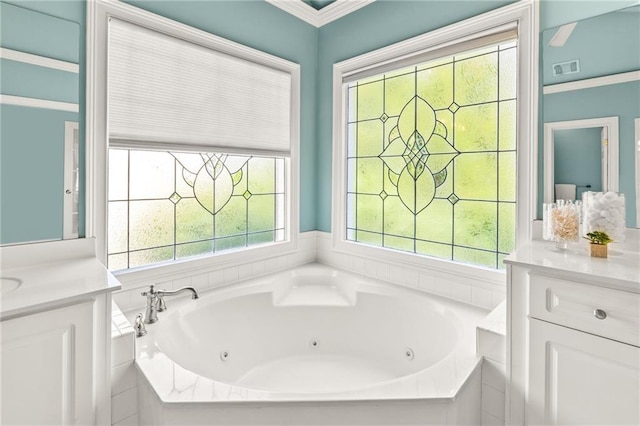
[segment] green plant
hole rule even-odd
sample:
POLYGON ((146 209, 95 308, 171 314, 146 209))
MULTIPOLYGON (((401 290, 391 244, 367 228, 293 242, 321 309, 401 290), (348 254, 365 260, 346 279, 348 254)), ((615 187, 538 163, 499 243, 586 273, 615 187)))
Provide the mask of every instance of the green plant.
POLYGON ((591 244, 604 245, 613 242, 613 241, 606 232, 598 231, 595 231, 587 233, 586 237, 582 237, 590 241, 591 244))

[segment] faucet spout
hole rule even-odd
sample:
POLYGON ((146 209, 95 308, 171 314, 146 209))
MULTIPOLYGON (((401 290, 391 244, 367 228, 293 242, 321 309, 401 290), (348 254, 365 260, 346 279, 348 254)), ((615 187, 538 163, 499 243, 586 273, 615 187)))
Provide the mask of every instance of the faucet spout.
POLYGON ((197 299, 200 297, 194 287, 183 287, 179 289, 170 291, 166 290, 156 290, 154 285, 151 284, 148 291, 141 292, 141 295, 147 297, 147 301, 144 322, 146 324, 151 324, 157 322, 158 320, 157 312, 162 312, 167 309, 163 297, 175 295, 187 291, 191 292, 191 299, 197 299))
POLYGON ((197 292, 194 287, 187 286, 176 290, 171 291, 163 290, 158 290, 157 292, 158 296, 162 297, 167 296, 171 296, 179 294, 186 291, 190 291, 191 293, 191 298, 194 299, 198 299, 199 297, 198 293, 197 292))

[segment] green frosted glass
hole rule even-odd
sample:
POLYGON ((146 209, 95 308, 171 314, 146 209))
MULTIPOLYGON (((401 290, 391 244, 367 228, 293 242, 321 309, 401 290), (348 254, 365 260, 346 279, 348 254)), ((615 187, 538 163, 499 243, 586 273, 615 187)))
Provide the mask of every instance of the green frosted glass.
POLYGON ((247 164, 246 172, 248 180, 248 189, 252 194, 271 193, 275 192, 275 160, 272 158, 267 158, 253 157, 247 164))
POLYGON ((213 238, 213 217, 208 211, 202 208, 195 198, 182 198, 176 205, 175 209, 176 217, 176 242, 180 243, 196 241, 213 238))
POLYGON ((501 100, 506 99, 511 99, 516 97, 517 84, 516 83, 517 70, 516 63, 516 51, 515 47, 510 49, 501 51, 499 55, 500 66, 499 71, 499 97, 501 100))
POLYGON ((498 93, 497 57, 497 53, 490 53, 484 55, 460 61, 454 63, 455 73, 455 92, 454 101, 461 106, 496 101, 498 93))
POLYGON ((174 259, 174 251, 173 246, 169 247, 164 247, 139 251, 131 252, 129 258, 129 267, 132 268, 162 262, 169 261, 174 259))
POLYGON ((425 99, 434 109, 441 109, 448 108, 453 101, 453 63, 443 65, 417 72, 417 95, 425 99))
MULTIPOLYGON (((258 201, 260 196, 252 196, 248 202, 243 196, 233 196, 224 209, 217 213, 215 217, 215 229, 214 234, 216 238, 220 238, 235 235, 247 233, 247 203, 251 204, 255 198, 258 201)), ((271 205, 271 211, 273 211, 273 205, 271 205)))
POLYGON ((109 193, 108 198, 109 201, 116 200, 124 200, 128 199, 128 183, 129 179, 128 172, 128 150, 114 149, 109 149, 109 166, 108 177, 109 181, 108 188, 109 193))
POLYGON ((376 232, 382 232, 383 228, 382 216, 383 200, 377 195, 366 195, 358 194, 356 200, 356 224, 358 230, 362 230, 376 232))
POLYGON ((361 242, 367 244, 378 246, 382 246, 382 235, 370 232, 362 231, 356 231, 356 241, 361 242))
POLYGON ((515 247, 515 231, 516 211, 516 207, 514 203, 498 203, 498 251, 505 253, 510 253, 515 247))
POLYGON ((275 201, 275 196, 271 195, 253 195, 248 201, 248 205, 247 209, 248 215, 248 231, 251 232, 268 231, 273 230, 275 222, 275 209, 274 205, 275 201))
POLYGON ((387 196, 384 201, 384 233, 414 238, 414 215, 407 209, 399 198, 394 196, 387 196))
POLYGON ((360 85, 357 88, 358 97, 357 118, 358 121, 369 119, 377 119, 384 113, 383 104, 383 81, 376 81, 376 82, 360 85))
POLYGON ((389 116, 394 116, 399 115, 406 102, 414 96, 416 92, 415 77, 415 73, 411 73, 385 79, 385 103, 384 112, 389 116))
POLYGON ((136 250, 161 246, 170 245, 174 243, 174 204, 168 200, 152 201, 131 201, 129 204, 129 222, 130 226, 129 235, 129 250, 136 250))
POLYGON ((453 260, 461 262, 484 266, 491 268, 497 268, 496 261, 497 254, 494 253, 471 249, 459 247, 454 247, 453 254, 453 260))
POLYGON ((248 245, 254 245, 268 243, 274 241, 275 235, 273 231, 269 231, 267 232, 263 232, 255 234, 250 234, 247 236, 248 240, 248 245))
POLYGON ((447 200, 435 199, 427 208, 416 217, 416 238, 425 240, 451 244, 452 242, 453 205, 447 200))
POLYGON ((499 125, 499 150, 516 150, 516 100, 512 101, 504 101, 499 103, 499 112, 500 116, 499 125))
POLYGON ((385 235, 384 238, 384 247, 392 249, 405 251, 414 252, 414 239, 410 238, 400 237, 385 235))
POLYGON ((463 246, 496 251, 497 237, 497 203, 487 202, 469 201, 459 200, 454 207, 454 244, 458 246, 463 246))
POLYGON ((451 259, 452 255, 452 246, 444 244, 441 244, 418 240, 416 242, 416 253, 422 254, 435 257, 447 259, 451 259))
POLYGON ((447 178, 442 185, 436 188, 435 197, 440 198, 447 198, 453 191, 453 180, 451 177, 454 169, 453 162, 445 169, 447 174, 447 178))
POLYGON ((128 202, 108 202, 108 254, 124 252, 128 250, 128 229, 127 225, 128 221, 128 202))
POLYGON ((379 194, 383 188, 382 182, 383 178, 383 163, 379 158, 375 157, 376 158, 359 158, 357 161, 357 193, 379 194))
POLYGON ((498 199, 501 201, 516 201, 516 188, 517 184, 516 179, 516 152, 501 152, 498 154, 499 162, 499 181, 498 185, 499 191, 499 195, 498 199))
POLYGON ((108 255, 107 263, 109 270, 115 271, 125 269, 128 267, 128 253, 122 253, 124 254, 108 255))
POLYGON ((458 156, 454 161, 455 178, 454 191, 457 196, 462 199, 487 200, 496 200, 497 194, 497 157, 495 153, 466 153, 458 156))
POLYGON ((247 238, 245 235, 231 237, 216 239, 215 244, 215 251, 217 252, 236 248, 245 247, 247 244, 247 238))
POLYGON ((213 252, 213 248, 214 244, 213 241, 203 241, 199 242, 185 244, 181 244, 176 246, 176 258, 183 258, 211 253, 213 252))
POLYGON ((357 142, 356 155, 361 157, 364 156, 376 156, 381 153, 383 149, 385 136, 383 130, 383 123, 379 120, 376 120, 357 123, 357 142))
POLYGON ((493 103, 459 108, 455 114, 455 148, 459 151, 463 152, 468 151, 483 151, 490 150, 495 151, 497 148, 498 124, 497 103, 493 103))
POLYGON ((437 120, 442 123, 442 126, 447 130, 447 134, 441 136, 448 138, 453 135, 453 130, 454 128, 453 123, 453 119, 454 115, 451 111, 447 109, 442 109, 444 110, 439 110, 435 111, 436 117, 437 120))
POLYGON ((132 151, 130 153, 130 166, 129 199, 133 200, 140 199, 153 199, 168 198, 175 190, 175 182, 174 169, 175 161, 173 157, 165 152, 143 151, 132 151))

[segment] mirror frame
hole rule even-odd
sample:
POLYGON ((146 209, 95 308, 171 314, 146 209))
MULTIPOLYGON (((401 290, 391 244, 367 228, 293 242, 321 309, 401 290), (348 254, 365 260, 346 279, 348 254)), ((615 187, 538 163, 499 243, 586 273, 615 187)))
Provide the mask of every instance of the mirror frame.
POLYGON ((602 127, 606 127, 608 132, 608 146, 606 163, 608 168, 605 176, 603 173, 603 190, 618 192, 619 184, 619 121, 617 116, 609 117, 544 123, 544 163, 543 174, 544 172, 543 195, 544 203, 554 203, 554 131, 559 130, 569 130, 602 127))

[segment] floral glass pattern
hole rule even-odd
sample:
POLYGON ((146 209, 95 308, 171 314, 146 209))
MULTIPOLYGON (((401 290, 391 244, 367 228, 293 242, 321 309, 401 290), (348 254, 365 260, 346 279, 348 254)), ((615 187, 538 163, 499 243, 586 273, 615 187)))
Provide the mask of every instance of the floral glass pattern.
POLYGON ((516 42, 509 42, 355 81, 347 85, 348 118, 347 144, 347 240, 493 268, 502 268, 502 259, 513 249, 515 241, 516 163, 516 42))
POLYGON ((111 148, 109 152, 108 251, 108 267, 112 270, 119 270, 283 240, 285 235, 284 223, 285 199, 284 183, 285 175, 285 158, 280 158, 204 153, 172 152, 111 148))

